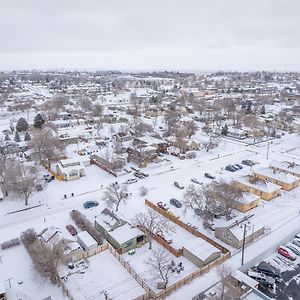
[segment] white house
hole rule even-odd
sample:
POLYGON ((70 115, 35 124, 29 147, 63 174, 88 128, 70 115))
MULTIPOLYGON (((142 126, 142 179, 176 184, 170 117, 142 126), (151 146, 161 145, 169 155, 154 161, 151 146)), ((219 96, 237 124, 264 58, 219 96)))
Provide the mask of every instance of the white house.
POLYGON ((56 166, 56 171, 58 175, 63 176, 66 181, 77 179, 78 179, 83 176, 85 176, 85 168, 83 163, 77 159, 66 159, 64 160, 60 160, 60 161, 56 166))

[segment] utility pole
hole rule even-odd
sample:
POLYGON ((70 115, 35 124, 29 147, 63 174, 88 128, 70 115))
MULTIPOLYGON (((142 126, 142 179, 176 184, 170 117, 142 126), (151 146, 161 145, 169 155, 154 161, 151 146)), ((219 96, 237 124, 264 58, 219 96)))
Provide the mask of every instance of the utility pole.
MULTIPOLYGON (((243 237, 242 250, 242 257, 241 264, 243 267, 244 263, 244 257, 245 245, 246 233, 246 229, 249 227, 245 222, 244 227, 243 237)), ((252 228, 253 232, 254 230, 254 225, 252 228)))
POLYGON ((273 142, 273 141, 270 142, 268 142, 267 149, 267 161, 269 157, 269 155, 270 144, 274 143, 273 142))

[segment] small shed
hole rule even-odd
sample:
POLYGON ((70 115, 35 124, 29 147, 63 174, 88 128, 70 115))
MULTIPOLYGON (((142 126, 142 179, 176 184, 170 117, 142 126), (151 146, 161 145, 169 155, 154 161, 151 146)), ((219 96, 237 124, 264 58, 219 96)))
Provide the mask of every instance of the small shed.
POLYGON ((208 264, 221 256, 221 250, 220 250, 211 244, 199 237, 195 237, 186 243, 183 248, 183 256, 185 257, 191 261, 196 265, 199 267, 202 267, 208 264))
POLYGON ((77 234, 77 241, 82 248, 86 251, 88 251, 97 248, 98 244, 97 243, 91 235, 86 231, 82 231, 77 234))

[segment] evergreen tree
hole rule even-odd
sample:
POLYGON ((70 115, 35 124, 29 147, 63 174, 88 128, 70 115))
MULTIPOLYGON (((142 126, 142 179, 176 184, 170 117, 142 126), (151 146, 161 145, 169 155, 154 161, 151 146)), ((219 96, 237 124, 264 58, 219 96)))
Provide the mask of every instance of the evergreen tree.
POLYGON ((14 141, 17 142, 21 142, 20 136, 18 131, 16 131, 15 134, 14 141))
POLYGON ((45 121, 41 114, 39 113, 35 116, 34 121, 34 127, 37 128, 41 128, 42 126, 45 122, 45 121))
POLYGON ((11 139, 9 135, 7 133, 4 138, 5 141, 10 141, 11 139))
POLYGON ((16 126, 16 130, 19 132, 23 132, 27 131, 28 127, 29 127, 28 122, 24 119, 26 118, 21 117, 18 121, 16 126))
POLYGON ((31 137, 28 131, 25 132, 24 141, 28 141, 31 140, 31 137))
POLYGON ((265 106, 262 106, 261 110, 261 114, 264 115, 266 113, 265 108, 265 106))
POLYGON ((222 129, 221 132, 222 135, 227 135, 228 133, 228 128, 227 124, 225 124, 222 129))

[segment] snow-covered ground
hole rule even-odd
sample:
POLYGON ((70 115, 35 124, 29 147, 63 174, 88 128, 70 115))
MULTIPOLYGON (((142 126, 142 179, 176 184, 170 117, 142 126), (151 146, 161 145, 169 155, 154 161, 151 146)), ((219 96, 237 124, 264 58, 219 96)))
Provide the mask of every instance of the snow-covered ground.
MULTIPOLYGON (((165 155, 161 159, 168 159, 156 164, 151 164, 144 170, 150 176, 128 186, 129 190, 132 195, 125 204, 121 204, 118 214, 123 218, 129 221, 139 212, 145 210, 144 197, 140 197, 139 190, 141 186, 145 186, 149 192, 146 197, 155 203, 161 201, 167 203, 174 214, 178 215, 184 221, 198 227, 198 230, 215 239, 214 233, 203 228, 201 219, 190 210, 172 207, 168 202, 172 197, 182 201, 185 189, 180 190, 174 186, 174 180, 186 187, 190 184, 193 177, 206 184, 212 181, 203 176, 205 172, 215 175, 217 180, 223 180, 228 181, 239 176, 251 173, 251 168, 246 166, 242 170, 232 173, 225 170, 226 164, 239 163, 244 159, 250 159, 259 163, 261 167, 265 167, 273 160, 283 161, 288 160, 300 161, 300 142, 299 135, 286 135, 269 145, 265 142, 258 145, 248 146, 240 142, 222 139, 218 147, 208 152, 204 150, 199 151, 196 158, 188 160, 180 160, 176 157, 165 155), (267 159, 268 146, 270 151, 267 159)), ((70 209, 78 209, 82 211, 92 220, 105 208, 102 199, 105 186, 114 181, 124 182, 134 175, 129 174, 116 178, 93 165, 85 168, 86 175, 78 180, 67 182, 54 181, 47 184, 43 191, 34 193, 29 200, 29 207, 40 206, 27 210, 11 214, 8 213, 25 208, 22 199, 13 199, 9 197, 0 202, 0 243, 12 238, 18 237, 22 231, 32 227, 38 232, 45 228, 53 225, 58 227, 67 235, 65 228, 67 224, 73 223, 69 216, 70 209), (97 207, 87 210, 83 209, 83 203, 88 200, 96 200, 101 204, 97 207)), ((281 193, 282 195, 268 202, 261 201, 260 205, 250 212, 255 214, 255 218, 271 229, 272 234, 255 242, 246 249, 246 260, 257 254, 257 246, 264 247, 273 236, 272 242, 276 243, 276 231, 285 234, 281 229, 299 225, 299 217, 300 203, 298 197, 300 187, 293 191, 281 193)), ((62 299, 61 290, 47 282, 43 283, 35 276, 31 266, 31 261, 22 245, 8 250, 0 250, 1 264, 0 281, 5 281, 11 277, 11 284, 35 299, 41 295, 47 297, 50 292, 54 299, 62 299), (43 288, 43 294, 38 295, 35 291, 43 288)), ((194 281, 169 297, 171 299, 187 299, 217 280, 215 270, 194 281)), ((137 272, 142 273, 146 272, 143 261, 148 256, 147 244, 132 256, 125 255, 137 272)), ((109 269, 111 258, 103 259, 100 254, 90 259, 90 274, 85 273, 93 278, 94 274, 103 270, 109 269)), ((112 267, 113 278, 103 277, 103 285, 96 287, 104 289, 114 284, 118 285, 118 279, 114 278, 119 271, 112 267)), ((178 232, 179 238, 172 237, 175 247, 182 247, 184 241, 189 241, 189 234, 181 233, 181 228, 178 232)), ((238 253, 227 262, 235 268, 239 266, 240 258, 238 253)), ((67 150, 68 155, 74 157, 78 145, 71 145, 67 150)), ((6 129, 9 123, 9 119, 0 119, 0 129, 6 129)), ((185 261, 187 267, 185 272, 191 272, 196 267, 185 261)), ((127 273, 122 275, 120 270, 121 281, 126 280, 131 276, 127 273)), ((80 282, 80 273, 74 277, 74 282, 80 282)), ((219 224, 225 223, 226 219, 220 219, 215 222, 219 224)), ((104 129, 104 135, 109 133, 109 125, 104 129)), ((73 129, 83 132, 84 126, 73 129)), ((236 219, 245 214, 238 213, 236 219)), ((42 170, 41 174, 46 174, 46 170, 42 170)), ((137 286, 134 291, 140 291, 137 286)), ((118 290, 115 295, 122 291, 118 290)))

